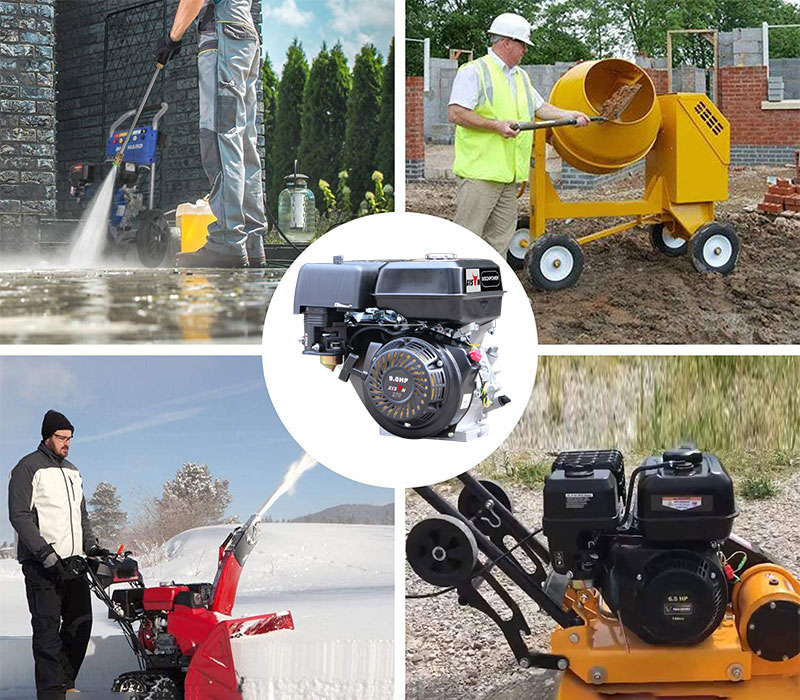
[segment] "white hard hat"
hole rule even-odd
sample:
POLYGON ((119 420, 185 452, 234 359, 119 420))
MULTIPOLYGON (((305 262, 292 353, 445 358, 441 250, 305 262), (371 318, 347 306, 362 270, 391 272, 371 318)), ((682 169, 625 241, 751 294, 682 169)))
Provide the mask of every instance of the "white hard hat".
POLYGON ((531 25, 524 17, 511 13, 503 13, 494 19, 487 33, 500 36, 507 37, 521 41, 528 45, 533 45, 530 39, 531 25))

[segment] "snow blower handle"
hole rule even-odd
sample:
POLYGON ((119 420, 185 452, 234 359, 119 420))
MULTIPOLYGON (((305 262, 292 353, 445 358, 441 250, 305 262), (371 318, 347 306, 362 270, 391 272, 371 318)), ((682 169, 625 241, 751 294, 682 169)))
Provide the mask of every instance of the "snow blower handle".
POLYGON ((165 65, 157 62, 157 67, 151 79, 144 96, 135 114, 126 136, 125 140, 117 153, 112 160, 113 166, 120 167, 123 161, 124 153, 126 149, 143 110, 153 88, 157 78, 165 65))
MULTIPOLYGON (((520 131, 536 130, 540 129, 574 125, 578 122, 577 118, 570 118, 566 119, 550 120, 534 122, 519 122, 514 124, 513 128, 520 131)), ((607 117, 601 116, 588 117, 590 122, 605 122, 609 120, 607 117)))

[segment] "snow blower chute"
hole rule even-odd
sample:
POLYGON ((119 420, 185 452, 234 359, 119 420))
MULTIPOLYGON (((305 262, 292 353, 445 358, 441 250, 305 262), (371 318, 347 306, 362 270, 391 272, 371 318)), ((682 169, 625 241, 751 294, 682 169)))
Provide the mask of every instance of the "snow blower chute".
POLYGON ((457 589, 459 603, 484 612, 500 627, 520 666, 563 671, 557 700, 653 699, 704 698, 739 700, 800 698, 800 582, 770 556, 731 532, 736 512, 732 481, 715 455, 682 447, 648 459, 631 474, 627 491, 622 455, 616 450, 567 452, 559 454, 544 485, 542 528, 532 532, 513 515, 511 500, 500 484, 463 474, 459 478, 464 485, 456 508, 429 487, 414 489, 441 515, 418 522, 407 535, 406 554, 412 569, 427 583, 457 589), (521 610, 504 586, 499 570, 560 625, 551 633, 549 653, 530 650, 523 638, 531 633, 521 610), (541 531, 547 539, 547 546, 535 536, 541 531))
POLYGON ((139 670, 121 674, 114 682, 112 691, 126 692, 135 700, 242 700, 241 679, 235 671, 230 640, 237 637, 258 635, 277 630, 294 628, 291 612, 270 613, 243 618, 230 618, 243 566, 258 540, 259 516, 254 514, 246 523, 232 531, 219 548, 218 569, 213 583, 174 583, 145 588, 137 563, 127 552, 109 556, 87 558, 87 575, 92 592, 108 607, 109 617, 119 624, 139 662, 139 670), (108 586, 128 582, 129 587, 116 589, 109 595, 108 586))

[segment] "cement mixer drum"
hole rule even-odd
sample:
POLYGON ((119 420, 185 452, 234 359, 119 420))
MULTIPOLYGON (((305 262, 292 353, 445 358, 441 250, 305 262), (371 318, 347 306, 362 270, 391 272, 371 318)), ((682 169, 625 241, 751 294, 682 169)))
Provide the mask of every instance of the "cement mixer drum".
POLYGON ((550 102, 560 108, 579 110, 590 116, 600 115, 604 104, 621 86, 637 84, 641 86, 632 102, 615 121, 595 122, 586 127, 551 129, 553 145, 561 157, 568 163, 581 171, 597 174, 607 174, 628 166, 643 158, 654 145, 661 123, 661 113, 654 84, 646 72, 634 63, 619 59, 605 59, 578 63, 563 75, 555 84, 550 95, 550 102))

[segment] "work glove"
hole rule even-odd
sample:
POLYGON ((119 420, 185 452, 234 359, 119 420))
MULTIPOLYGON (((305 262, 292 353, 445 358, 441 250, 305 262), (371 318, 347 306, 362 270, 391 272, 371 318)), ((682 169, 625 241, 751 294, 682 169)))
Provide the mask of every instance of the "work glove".
POLYGON ((87 556, 92 557, 106 557, 110 555, 110 550, 103 548, 98 545, 94 545, 86 553, 87 556))
POLYGON ((52 546, 48 544, 41 548, 35 555, 38 560, 43 565, 45 576, 50 580, 56 582, 62 580, 64 569, 62 560, 55 551, 52 546))
POLYGON ((179 54, 181 47, 181 40, 175 41, 172 40, 168 31, 157 41, 154 51, 157 63, 161 65, 166 65, 170 58, 179 54))

